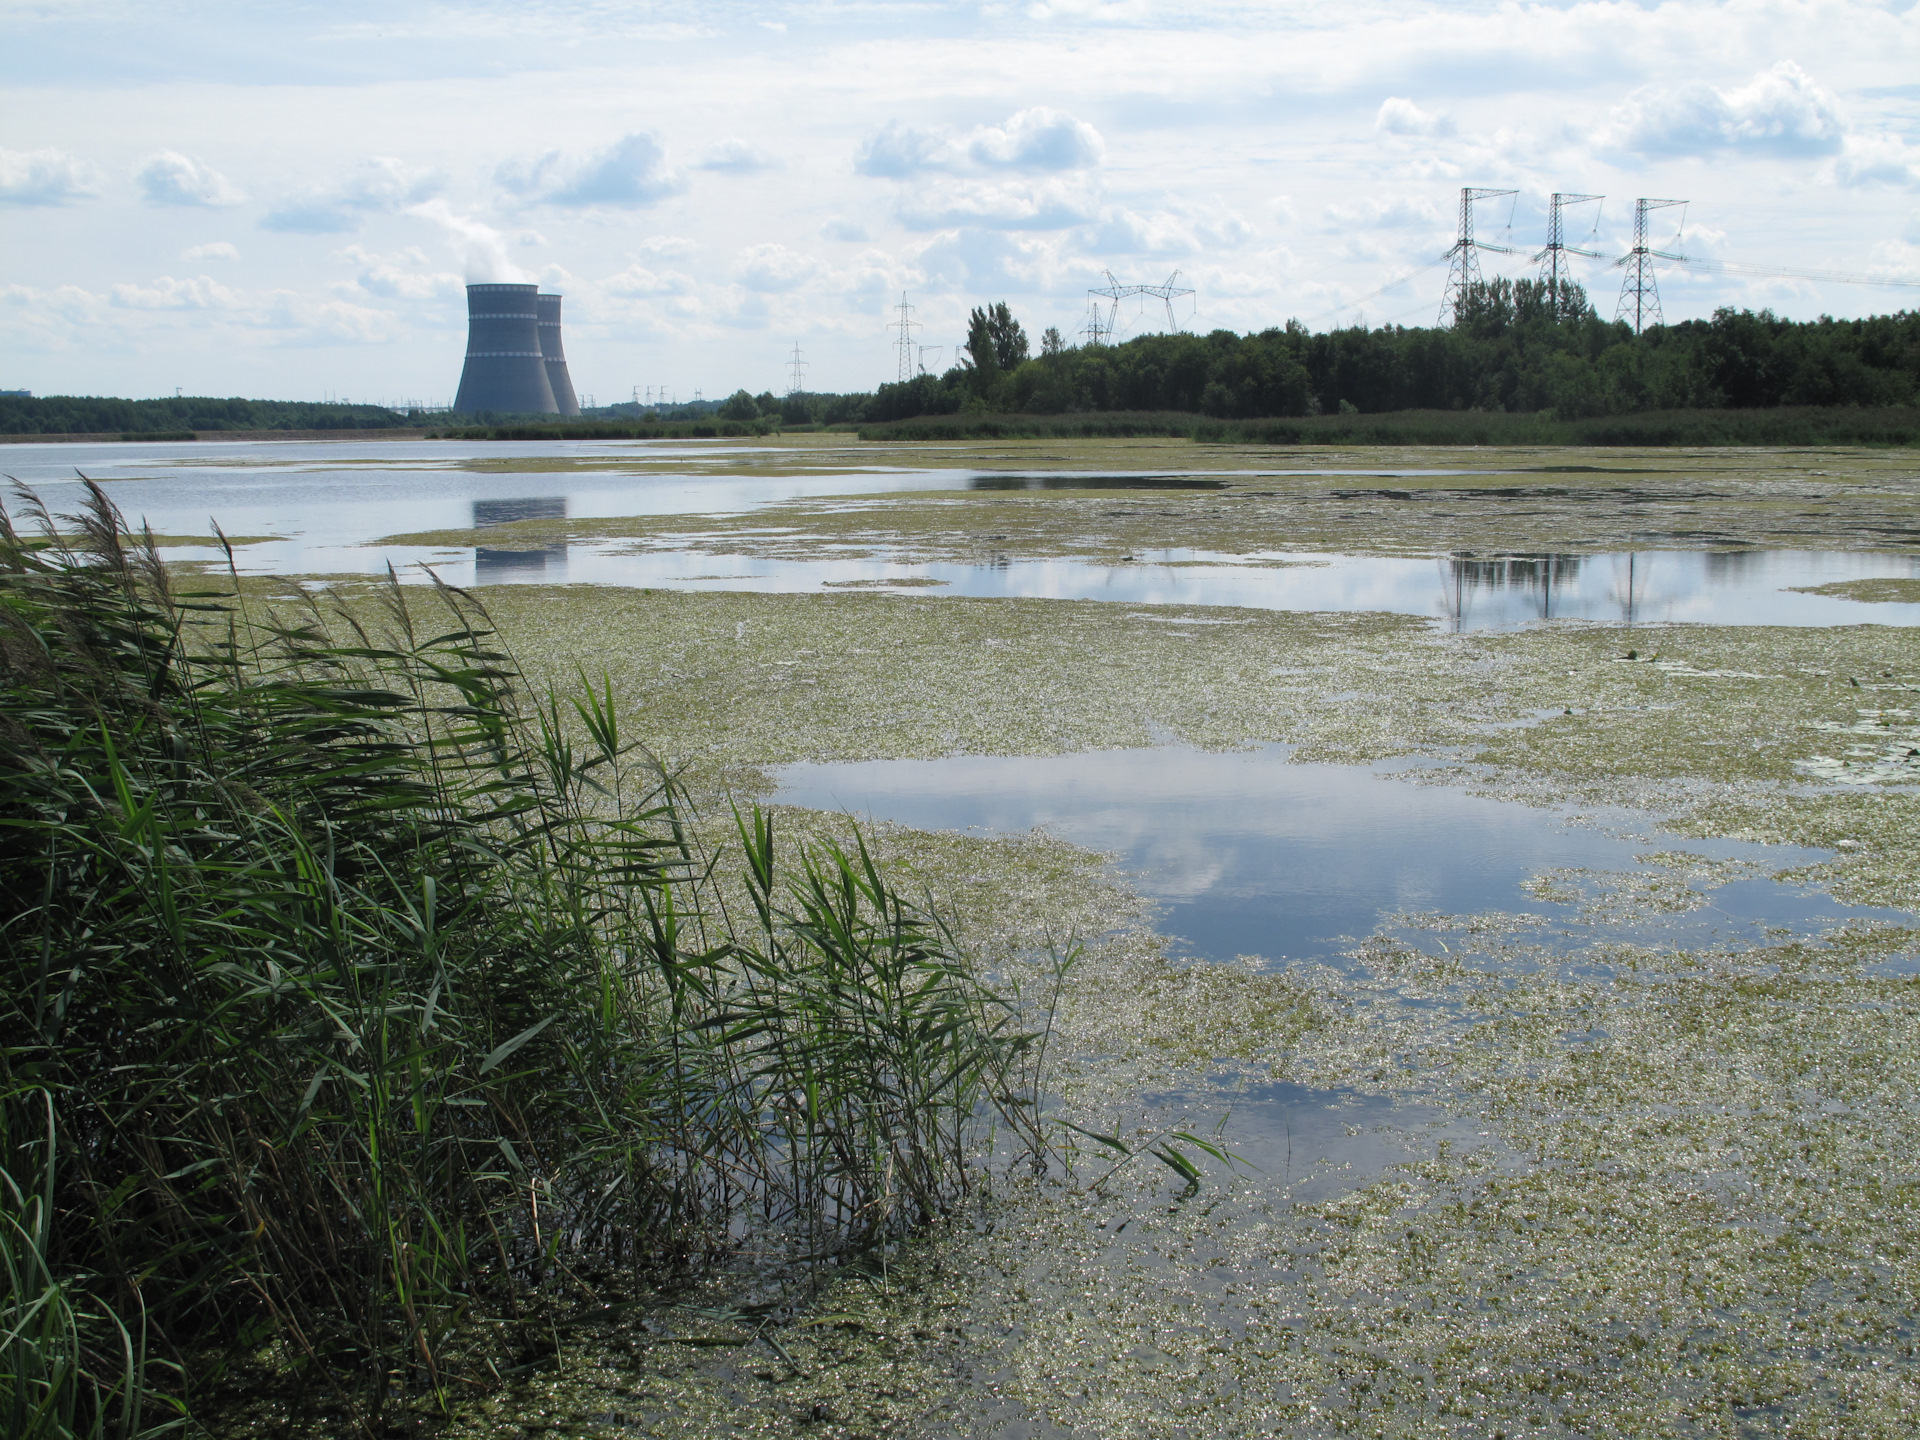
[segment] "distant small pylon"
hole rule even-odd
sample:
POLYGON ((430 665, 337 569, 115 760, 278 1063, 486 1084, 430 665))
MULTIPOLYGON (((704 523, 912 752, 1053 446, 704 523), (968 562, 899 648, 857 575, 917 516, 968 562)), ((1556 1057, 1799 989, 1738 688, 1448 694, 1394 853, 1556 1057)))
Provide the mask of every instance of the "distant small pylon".
POLYGON ((804 382, 807 363, 803 357, 800 345, 796 342, 788 364, 790 375, 790 382, 788 392, 790 396, 801 394, 804 390, 804 382))
POLYGON ((904 383, 913 378, 917 359, 917 347, 912 338, 912 331, 922 327, 921 322, 914 321, 911 317, 914 308, 907 302, 907 293, 903 290, 900 304, 895 308, 898 318, 887 327, 899 332, 895 345, 898 351, 898 381, 904 383))

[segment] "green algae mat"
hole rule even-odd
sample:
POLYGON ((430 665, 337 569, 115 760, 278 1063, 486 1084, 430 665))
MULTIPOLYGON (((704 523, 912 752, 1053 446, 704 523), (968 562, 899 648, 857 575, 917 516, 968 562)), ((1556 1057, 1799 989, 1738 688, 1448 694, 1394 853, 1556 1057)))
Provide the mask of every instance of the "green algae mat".
MULTIPOLYGON (((1599 929, 1576 947, 1538 945, 1501 914, 1430 917, 1431 945, 1386 932, 1357 938, 1341 964, 1287 968, 1183 960, 1123 872, 1053 837, 918 832, 882 822, 868 828, 877 852, 935 898, 1000 983, 1041 986, 1051 951, 1082 943, 1055 1015, 1057 1117, 1081 1127, 1069 1168, 997 1175, 979 1203, 886 1264, 850 1266, 805 1308, 746 1312, 724 1283, 671 1297, 637 1296, 556 1336, 556 1358, 459 1413, 459 1435, 1906 1436, 1920 1424, 1920 931, 1889 921, 1696 949, 1599 929), (1197 1184, 1151 1160, 1125 1164, 1090 1134, 1131 1142, 1173 1128, 1221 1142, 1197 1184), (1273 1096, 1293 1097, 1287 1133, 1247 1127, 1273 1096)), ((1297 760, 1355 763, 1417 756, 1423 775, 1520 804, 1636 808, 1674 838, 1653 879, 1536 877, 1653 923, 1687 879, 1686 837, 1796 843, 1827 856, 1791 877, 1851 903, 1920 912, 1920 630, 1870 623, 1835 628, 1561 623, 1458 635, 1415 618, 832 591, 811 596, 501 585, 482 592, 502 636, 534 674, 607 676, 629 729, 678 766, 718 827, 731 803, 772 797, 781 764, 1281 741, 1297 760)), ((1390 468, 1496 469, 1485 454, 1272 452, 1139 442, 837 449, 818 441, 736 457, 740 467, 877 463, 1006 471, 1217 474, 1224 489, 1115 496, 1071 488, 826 498, 735 517, 524 523, 530 537, 664 540, 724 533, 729 548, 865 545, 934 556, 1117 557, 1143 546, 1388 554, 1775 545, 1912 552, 1920 536, 1920 463, 1907 451, 1498 453, 1498 474, 1393 479, 1390 468), (1377 472, 1260 477, 1258 469, 1377 472)), ((1862 602, 1911 603, 1902 582, 1863 581, 1840 593, 1862 602)), ((844 819, 781 810, 795 832, 846 833, 844 819)), ((325 1425, 260 1408, 248 1424, 325 1425)))

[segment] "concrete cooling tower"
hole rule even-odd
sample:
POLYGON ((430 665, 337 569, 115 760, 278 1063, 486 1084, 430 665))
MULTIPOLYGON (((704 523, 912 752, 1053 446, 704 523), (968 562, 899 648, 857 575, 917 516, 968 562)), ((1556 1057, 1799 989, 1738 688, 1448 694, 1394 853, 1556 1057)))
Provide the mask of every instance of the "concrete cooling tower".
POLYGON ((561 312, 563 296, 556 294, 538 294, 537 299, 539 315, 539 337, 550 385, 559 413, 568 416, 579 416, 580 408, 569 374, 562 343, 561 312))
MULTIPOLYGON (((507 413, 560 413, 542 340, 541 309, 536 284, 485 283, 468 285, 469 335, 464 368, 454 408, 465 415, 487 411, 507 413)), ((555 325, 553 351, 559 353, 558 329, 555 325)), ((569 383, 566 397, 573 399, 569 383)))

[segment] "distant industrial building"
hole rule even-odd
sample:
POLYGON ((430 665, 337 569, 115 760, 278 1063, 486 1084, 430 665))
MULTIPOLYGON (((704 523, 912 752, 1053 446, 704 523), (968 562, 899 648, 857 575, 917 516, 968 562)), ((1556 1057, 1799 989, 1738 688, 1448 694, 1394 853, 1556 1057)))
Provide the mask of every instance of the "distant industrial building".
POLYGON ((485 283, 468 285, 469 333, 464 369, 453 409, 461 413, 495 412, 579 415, 579 407, 566 365, 561 332, 561 295, 541 295, 534 284, 485 283))

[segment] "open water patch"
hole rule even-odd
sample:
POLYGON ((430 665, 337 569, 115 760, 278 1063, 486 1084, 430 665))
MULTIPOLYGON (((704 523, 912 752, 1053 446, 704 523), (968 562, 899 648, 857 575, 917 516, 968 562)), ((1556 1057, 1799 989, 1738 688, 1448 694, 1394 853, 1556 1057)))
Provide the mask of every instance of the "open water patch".
POLYGON ((1654 836, 1654 818, 1623 811, 1599 818, 1475 794, 1460 786, 1419 782, 1394 768, 1291 763, 1285 746, 1261 744, 1230 753, 1164 746, 1040 757, 960 757, 786 766, 779 770, 779 801, 924 829, 1015 835, 1038 830, 1113 857, 1132 885, 1157 905, 1159 929, 1197 958, 1222 961, 1250 955, 1280 967, 1301 963, 1346 966, 1345 951, 1386 925, 1431 948, 1441 929, 1422 918, 1496 916, 1515 939, 1570 949, 1609 939, 1697 948, 1765 944, 1784 935, 1814 935, 1849 922, 1913 923, 1905 912, 1841 904, 1822 889, 1772 878, 1780 872, 1829 859, 1829 852, 1783 845, 1654 836))
MULTIPOLYGON (((804 559, 725 553, 718 548, 573 545, 563 575, 570 582, 657 588, 743 590, 764 593, 812 593, 824 588, 935 588, 949 596, 1106 601, 1119 604, 1241 608, 1318 613, 1394 613, 1425 617, 1452 631, 1507 630, 1552 621, 1609 622, 1630 625, 1671 624, 1820 626, 1869 623, 1920 625, 1920 603, 1863 602, 1842 595, 1805 593, 1808 587, 1873 578, 1920 578, 1920 557, 1852 551, 1697 551, 1413 557, 1280 551, 1244 556, 1181 548, 1145 551, 1114 564, 1068 558, 1024 559, 1001 555, 973 565, 842 553, 823 542, 816 556, 804 559)), ((456 555, 440 573, 458 582, 464 571, 456 555)))

